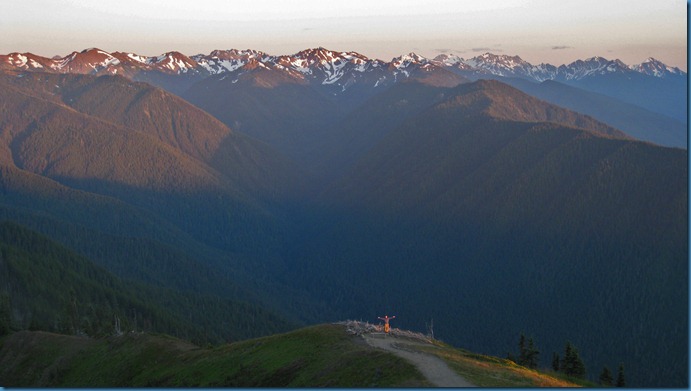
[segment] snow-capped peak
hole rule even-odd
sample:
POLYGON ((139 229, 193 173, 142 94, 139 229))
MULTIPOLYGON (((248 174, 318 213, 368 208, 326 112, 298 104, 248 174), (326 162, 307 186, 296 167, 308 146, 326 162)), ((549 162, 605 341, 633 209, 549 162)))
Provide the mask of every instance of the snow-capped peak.
POLYGON ((227 72, 232 72, 246 65, 251 61, 259 59, 266 56, 266 54, 260 51, 252 50, 243 50, 231 49, 229 50, 214 50, 208 55, 199 54, 191 57, 198 64, 204 68, 211 74, 215 74, 227 72))
POLYGON ((340 52, 318 47, 301 51, 291 55, 274 56, 255 50, 215 50, 207 55, 200 54, 190 57, 178 52, 171 51, 158 56, 148 57, 135 54, 118 52, 110 53, 97 48, 91 48, 50 59, 28 53, 12 53, 0 56, 0 67, 27 70, 36 70, 61 73, 113 74, 120 72, 131 77, 142 71, 157 71, 172 74, 197 74, 201 76, 229 72, 243 72, 258 68, 288 73, 290 77, 300 78, 311 83, 332 84, 344 90, 360 80, 367 80, 378 87, 395 81, 401 76, 409 77, 412 70, 431 71, 436 68, 451 68, 455 71, 511 77, 518 77, 534 81, 555 80, 577 80, 598 75, 638 73, 654 77, 668 77, 687 74, 678 68, 668 66, 651 57, 639 64, 629 66, 618 60, 610 60, 597 56, 556 67, 550 64, 533 65, 519 57, 487 52, 466 60, 454 54, 442 54, 430 60, 413 52, 394 58, 389 62, 374 60, 355 52, 340 52))
POLYGON ((132 62, 143 65, 148 65, 149 57, 142 56, 134 53, 120 52, 113 52, 112 55, 117 58, 118 58, 123 62, 127 63, 132 62))
POLYGON ((474 67, 489 69, 493 68, 496 69, 512 70, 523 66, 530 65, 518 56, 496 55, 488 52, 465 61, 465 63, 474 67))
POLYGON ((269 63, 277 68, 290 73, 295 73, 312 80, 314 80, 322 84, 335 84, 350 72, 363 72, 371 66, 372 62, 367 57, 355 52, 343 52, 333 51, 320 47, 301 51, 292 55, 274 56, 263 58, 262 61, 269 63))
POLYGON ((174 72, 181 73, 185 73, 196 67, 197 63, 188 57, 176 51, 171 51, 156 57, 151 57, 146 61, 151 65, 167 69, 174 72))
POLYGON ((433 61, 439 64, 441 64, 445 66, 455 66, 463 63, 463 59, 460 57, 454 54, 440 54, 433 59, 433 61))
POLYGON ((120 64, 120 60, 115 57, 111 54, 97 48, 90 48, 77 52, 75 51, 64 57, 51 60, 49 66, 53 70, 64 73, 96 73, 105 69, 116 66, 120 64))
POLYGON ((540 64, 536 66, 529 63, 518 56, 498 55, 488 52, 481 55, 462 61, 466 68, 455 67, 468 70, 469 69, 482 73, 487 73, 507 77, 517 77, 540 81, 554 78, 558 69, 551 64, 540 64))
POLYGON ((290 57, 306 59, 313 61, 317 61, 328 62, 332 60, 337 57, 340 57, 341 53, 332 51, 322 47, 318 47, 304 50, 297 53, 290 57))
POLYGON ((53 60, 51 60, 37 56, 31 53, 11 53, 6 56, 0 56, 0 60, 4 58, 4 61, 7 65, 21 69, 25 69, 29 70, 38 69, 40 70, 44 68, 46 64, 50 63, 53 60))
POLYGON ((410 54, 400 56, 392 59, 391 63, 395 68, 400 69, 406 68, 411 65, 423 65, 429 63, 429 60, 413 52, 409 53, 410 54))
POLYGON ((563 65, 559 67, 559 73, 561 77, 567 80, 576 80, 595 75, 602 75, 614 73, 625 73, 631 71, 621 60, 610 60, 597 56, 582 60, 578 60, 573 62, 568 65, 563 65))
POLYGON ((650 57, 640 64, 630 66, 631 70, 645 74, 651 76, 660 77, 664 77, 668 75, 680 75, 684 73, 678 67, 672 67, 668 66, 660 61, 650 57))

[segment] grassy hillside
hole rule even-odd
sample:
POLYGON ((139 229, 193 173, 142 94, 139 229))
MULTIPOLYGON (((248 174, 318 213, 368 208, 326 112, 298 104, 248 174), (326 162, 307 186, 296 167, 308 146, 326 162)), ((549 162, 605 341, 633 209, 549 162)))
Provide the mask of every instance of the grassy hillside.
POLYGON ((289 333, 211 348, 200 348, 172 337, 143 334, 130 334, 98 340, 36 332, 15 333, 4 340, 0 349, 0 382, 7 386, 89 386, 93 387, 144 386, 198 386, 207 387, 230 386, 282 387, 319 386, 343 387, 388 386, 423 386, 428 385, 413 366, 394 356, 354 342, 352 337, 347 335, 340 326, 327 325, 308 328, 289 333))
MULTIPOLYGON (((6 386, 126 387, 130 386, 195 387, 420 387, 431 386, 415 367, 397 356, 369 346, 360 337, 347 334, 344 327, 339 325, 319 325, 287 333, 210 348, 202 348, 168 336, 135 333, 98 339, 75 337, 39 332, 19 332, 4 338, 0 343, 0 383, 6 386)), ((520 367, 506 360, 478 355, 436 342, 423 350, 445 359, 452 368, 475 384, 482 386, 549 386, 574 386, 574 383, 520 367)))
POLYGON ((463 349, 459 349, 439 341, 433 341, 433 345, 426 347, 418 347, 418 351, 434 355, 443 359, 451 368, 473 384, 482 387, 561 387, 594 386, 595 384, 585 380, 569 377, 549 371, 543 371, 531 369, 518 365, 510 360, 479 354, 463 349))

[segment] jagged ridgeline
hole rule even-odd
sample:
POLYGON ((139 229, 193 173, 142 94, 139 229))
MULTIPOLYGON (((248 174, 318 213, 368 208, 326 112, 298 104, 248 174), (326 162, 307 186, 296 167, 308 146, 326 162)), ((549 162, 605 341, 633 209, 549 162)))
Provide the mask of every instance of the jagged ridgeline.
POLYGON ((27 263, 3 263, 3 275, 16 282, 2 284, 6 330, 39 328, 76 334, 105 335, 120 329, 155 330, 198 341, 215 342, 271 333, 295 326, 396 313, 399 327, 420 331, 433 317, 436 336, 457 346, 502 357, 515 348, 515 335, 522 331, 535 338, 542 352, 537 367, 549 367, 549 353, 561 351, 565 340, 578 346, 591 381, 603 367, 623 363, 631 386, 687 386, 688 379, 688 183, 685 102, 686 73, 649 59, 638 67, 596 57, 561 67, 533 66, 516 57, 485 55, 466 60, 442 56, 433 60, 410 54, 387 62, 318 47, 283 57, 252 51, 220 51, 192 57, 173 52, 156 58, 89 50, 55 61, 27 54, 11 54, 0 59, 0 217, 27 228, 6 228, 61 248, 47 256, 13 242, 4 245, 15 259, 37 259, 27 263), (63 258, 91 275, 51 267, 63 258), (51 288, 41 290, 30 281, 34 269, 51 288))
MULTIPOLYGON (((101 75, 119 75, 153 84, 198 102, 204 101, 201 107, 220 118, 227 116, 219 107, 234 110, 232 105, 248 103, 241 100, 232 101, 228 96, 220 101, 214 98, 219 87, 231 88, 230 83, 252 83, 261 88, 274 88, 287 83, 309 85, 331 98, 338 95, 340 107, 353 108, 378 92, 407 79, 424 79, 427 84, 451 86, 463 79, 472 80, 490 78, 500 79, 542 99, 573 109, 609 123, 638 138, 669 146, 686 147, 686 86, 687 74, 678 68, 669 66, 651 57, 639 64, 627 65, 621 61, 594 57, 559 66, 544 64, 534 65, 516 56, 487 53, 467 59, 445 53, 429 60, 414 53, 397 57, 388 62, 370 58, 355 52, 338 52, 323 48, 307 49, 291 55, 274 55, 254 50, 215 50, 208 54, 186 55, 174 51, 151 57, 123 52, 108 53, 95 47, 60 58, 47 58, 28 53, 13 53, 0 56, 0 69, 57 73, 77 73, 101 75), (199 89, 202 85, 211 90, 205 94, 199 89), (216 82, 198 84, 205 79, 216 82)), ((243 121, 243 116, 233 116, 233 126, 246 126, 255 130, 255 124, 243 121)), ((273 109, 300 108, 294 101, 290 106, 273 109)), ((255 105, 254 109, 267 114, 266 110, 255 105)))

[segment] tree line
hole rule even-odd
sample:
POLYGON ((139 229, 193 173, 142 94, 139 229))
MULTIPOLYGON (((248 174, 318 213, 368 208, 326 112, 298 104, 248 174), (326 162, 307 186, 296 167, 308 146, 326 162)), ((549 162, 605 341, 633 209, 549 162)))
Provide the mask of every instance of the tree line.
MULTIPOLYGON (((586 367, 580 356, 577 348, 568 340, 565 345, 563 356, 561 356, 556 352, 552 353, 551 369, 557 373, 562 373, 566 376, 581 379, 586 379, 586 367)), ((519 338, 518 348, 519 347, 518 355, 514 356, 510 351, 507 355, 507 358, 519 365, 532 369, 537 369, 539 364, 539 356, 540 352, 536 347, 532 337, 527 338, 522 332, 519 338)), ((598 378, 598 382, 601 386, 608 387, 626 387, 623 362, 619 364, 616 380, 613 378, 612 373, 608 366, 604 366, 598 378)))

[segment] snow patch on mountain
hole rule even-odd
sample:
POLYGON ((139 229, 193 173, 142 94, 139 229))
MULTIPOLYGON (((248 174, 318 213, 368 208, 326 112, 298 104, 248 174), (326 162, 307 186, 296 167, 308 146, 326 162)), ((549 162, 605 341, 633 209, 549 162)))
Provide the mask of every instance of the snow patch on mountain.
POLYGON ((411 52, 411 53, 397 57, 391 60, 391 64, 395 69, 403 70, 407 68, 412 65, 421 65, 428 64, 429 60, 415 53, 411 52))
POLYGON ((33 58, 34 56, 28 53, 23 54, 19 53, 11 53, 6 56, 0 56, 0 60, 4 57, 4 62, 10 66, 21 69, 25 69, 28 70, 32 69, 43 68, 43 65, 38 62, 33 58))
POLYGON ((663 78, 673 75, 682 75, 685 73, 677 67, 671 67, 649 56, 644 62, 630 66, 631 70, 651 76, 663 78))
POLYGON ((147 61, 149 65, 158 66, 156 67, 167 69, 173 72, 180 73, 186 73, 196 68, 198 64, 197 63, 178 52, 169 52, 156 57, 150 57, 147 61))
POLYGON ((64 57, 49 59, 28 53, 0 56, 8 66, 24 70, 45 70, 63 73, 115 74, 122 70, 129 75, 140 70, 179 74, 191 73, 205 75, 228 73, 237 75, 256 68, 269 69, 288 73, 290 77, 300 78, 312 83, 334 86, 344 90, 357 83, 367 82, 373 88, 411 76, 414 71, 433 71, 438 68, 447 69, 476 76, 491 75, 522 78, 539 82, 547 80, 578 80, 589 77, 619 73, 624 74, 635 72, 653 77, 668 77, 687 74, 676 67, 670 67, 650 57, 640 64, 628 66, 619 60, 609 60, 602 57, 594 57, 558 67, 548 64, 533 65, 517 56, 497 55, 488 52, 469 59, 464 59, 454 54, 441 54, 431 60, 412 52, 395 58, 388 62, 372 59, 355 52, 337 52, 320 47, 304 50, 294 54, 276 56, 253 50, 214 50, 209 55, 200 54, 188 57, 178 52, 169 52, 158 56, 148 57, 130 53, 117 53, 111 54, 96 48, 87 49, 81 52, 74 52, 64 57))
POLYGON ((127 53, 126 56, 131 59, 139 63, 144 64, 148 64, 150 63, 149 59, 150 61, 149 57, 146 57, 138 55, 131 53, 127 53))
POLYGON ((232 49, 228 50, 214 50, 208 55, 198 54, 190 58, 212 75, 227 72, 233 72, 248 64, 250 61, 259 59, 265 56, 264 53, 254 50, 241 50, 232 49))

